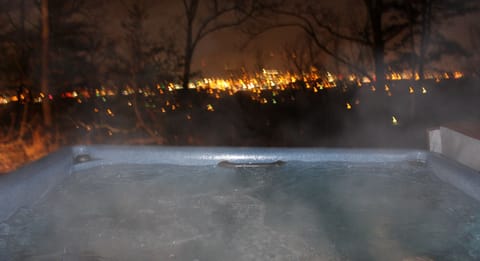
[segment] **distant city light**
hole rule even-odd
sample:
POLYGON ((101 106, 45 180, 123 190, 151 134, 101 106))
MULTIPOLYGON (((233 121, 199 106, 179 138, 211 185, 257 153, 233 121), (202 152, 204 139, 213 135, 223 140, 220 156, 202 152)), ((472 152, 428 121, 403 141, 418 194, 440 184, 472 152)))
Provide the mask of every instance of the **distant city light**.
MULTIPOLYGON (((276 104, 285 102, 285 99, 273 99, 281 92, 292 89, 304 89, 318 95, 327 89, 341 87, 342 92, 347 93, 350 88, 368 86, 372 92, 376 92, 378 87, 372 84, 372 76, 361 76, 353 74, 348 74, 344 76, 311 68, 310 72, 298 74, 271 69, 263 69, 260 73, 239 75, 226 78, 203 78, 188 84, 190 89, 198 92, 202 92, 217 100, 233 95, 239 92, 250 92, 250 98, 261 104, 276 104), (266 96, 271 93, 270 97, 266 96)), ((92 98, 98 98, 105 103, 109 103, 108 96, 113 98, 118 95, 129 96, 137 93, 146 98, 157 96, 169 97, 170 93, 183 88, 180 84, 171 82, 167 84, 152 84, 136 89, 129 85, 122 87, 103 85, 91 90, 85 87, 77 87, 73 90, 61 93, 58 97, 65 99, 74 99, 77 103, 81 104, 92 98)), ((27 102, 42 103, 46 98, 53 101, 54 95, 40 92, 36 95, 28 95, 23 93, 15 94, 9 92, 0 94, 0 104, 4 105, 13 102, 27 102)), ((384 89, 388 96, 393 96, 395 90, 400 87, 393 81, 412 80, 420 80, 419 73, 406 72, 391 72, 385 75, 388 84, 385 84, 384 89)), ((423 79, 438 82, 443 80, 460 79, 466 76, 461 71, 452 72, 425 72, 423 79)), ((418 92, 424 95, 428 94, 427 86, 406 85, 409 94, 414 94, 417 88, 418 92)), ((173 104, 170 100, 166 100, 164 107, 160 109, 164 114, 167 107, 169 111, 179 110, 179 103, 173 104)), ((152 109, 157 106, 154 102, 148 101, 145 106, 152 109)), ((215 111, 212 104, 208 104, 212 107, 207 106, 207 111, 215 111)), ((127 101, 128 107, 133 107, 132 101, 127 101)), ((295 102, 295 97, 291 96, 290 100, 295 102)), ((113 117, 114 113, 106 113, 113 117)))
POLYGON ((455 73, 454 71, 454 78, 456 79, 460 79, 464 77, 464 74, 461 72, 456 71, 455 73))
POLYGON ((392 124, 393 126, 397 126, 399 123, 396 117, 394 116, 392 116, 392 124))
POLYGON ((108 115, 112 117, 116 116, 115 115, 112 111, 111 109, 108 109, 106 110, 107 114, 108 115))

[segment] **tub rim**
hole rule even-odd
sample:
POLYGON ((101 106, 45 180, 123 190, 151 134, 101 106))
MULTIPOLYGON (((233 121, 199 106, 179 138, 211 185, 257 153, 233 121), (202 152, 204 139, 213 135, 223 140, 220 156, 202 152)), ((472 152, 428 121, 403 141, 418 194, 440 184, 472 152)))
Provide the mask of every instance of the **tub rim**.
POLYGON ((214 147, 182 147, 160 146, 127 146, 101 145, 85 146, 65 147, 15 171, 0 177, 0 223, 5 221, 21 208, 31 206, 40 200, 52 189, 59 184, 68 176, 76 172, 100 166, 108 166, 118 164, 168 164, 188 166, 200 166, 215 165, 223 161, 242 163, 258 163, 298 161, 309 162, 338 162, 371 163, 414 162, 424 164, 441 180, 452 185, 480 202, 480 173, 461 164, 453 161, 439 154, 420 150, 398 149, 353 149, 331 148, 306 148, 214 147))

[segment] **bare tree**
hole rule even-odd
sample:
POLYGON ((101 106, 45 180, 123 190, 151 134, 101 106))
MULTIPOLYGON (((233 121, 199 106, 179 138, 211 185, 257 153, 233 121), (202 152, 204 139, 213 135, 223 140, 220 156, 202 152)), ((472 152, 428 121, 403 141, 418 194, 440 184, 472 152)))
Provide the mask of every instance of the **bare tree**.
POLYGON ((49 94, 55 95, 64 87, 93 84, 97 85, 99 81, 93 80, 99 77, 98 66, 99 50, 104 47, 99 42, 101 38, 93 25, 92 17, 88 11, 98 7, 97 5, 85 0, 63 0, 33 1, 22 0, 10 2, 0 19, 5 18, 6 25, 4 37, 0 51, 3 62, 0 66, 0 70, 7 85, 16 88, 19 98, 17 115, 21 116, 20 124, 19 137, 25 136, 26 125, 39 124, 52 130, 53 118, 59 115, 49 107, 54 105, 48 100, 44 100, 42 110, 38 111, 42 116, 40 121, 34 120, 37 112, 28 110, 29 103, 33 101, 33 94, 42 92, 47 98, 49 94))
POLYGON ((152 39, 153 33, 147 30, 145 25, 149 17, 149 11, 150 6, 144 1, 137 1, 130 4, 125 5, 127 12, 127 17, 121 24, 124 31, 124 39, 126 44, 125 55, 118 55, 119 61, 117 70, 119 74, 129 75, 127 82, 132 86, 135 91, 133 99, 133 106, 137 123, 137 127, 145 131, 158 144, 162 144, 163 140, 154 130, 158 120, 152 118, 145 120, 144 108, 138 103, 139 98, 137 94, 138 90, 147 86, 155 84, 160 80, 173 79, 173 74, 179 66, 179 53, 175 46, 172 38, 164 38, 162 43, 152 39))
POLYGON ((318 69, 323 66, 321 60, 322 56, 320 52, 316 47, 308 36, 306 37, 302 34, 300 34, 295 41, 285 44, 283 48, 284 55, 286 63, 290 68, 291 71, 293 71, 299 75, 302 75, 310 71, 313 66, 318 69))
POLYGON ((185 32, 185 45, 183 65, 183 88, 188 89, 191 73, 191 68, 193 57, 199 43, 209 35, 224 29, 241 25, 247 21, 254 13, 257 9, 256 1, 248 1, 228 0, 224 1, 214 0, 183 0, 184 15, 186 22, 184 26, 185 32))
POLYGON ((255 51, 255 57, 254 55, 255 63, 255 68, 257 72, 261 72, 265 67, 265 54, 263 50, 259 48, 258 47, 255 51))
MULTIPOLYGON (((358 10, 364 10, 364 13, 359 12, 358 17, 364 20, 363 22, 359 21, 350 26, 339 24, 341 20, 341 15, 336 14, 335 11, 318 1, 305 1, 293 3, 294 4, 279 0, 270 10, 271 14, 267 21, 262 21, 266 26, 261 27, 257 34, 261 33, 272 28, 283 27, 294 27, 298 28, 308 35, 316 46, 323 52, 348 67, 356 73, 376 80, 378 85, 383 85, 385 81, 385 59, 388 48, 387 47, 394 39, 406 29, 408 25, 397 13, 400 12, 398 1, 380 0, 371 0, 355 1, 358 10), (369 50, 374 69, 374 79, 365 67, 357 63, 354 56, 352 57, 344 52, 339 52, 339 47, 346 44, 354 44, 360 46, 357 50, 361 50, 365 48, 369 50), (331 41, 332 37, 340 41, 331 41)), ((344 21, 349 19, 344 17, 344 21)))
MULTIPOLYGON (((480 50, 480 26, 476 25, 472 25, 470 31, 470 44, 473 50, 480 50)), ((471 65, 470 67, 472 71, 472 73, 478 77, 480 77, 480 55, 477 51, 470 59, 470 63, 471 65)))
MULTIPOLYGON (((41 12, 42 38, 42 47, 41 70, 41 90, 45 95, 49 95, 49 36, 50 32, 49 25, 49 11, 48 0, 41 0, 41 12)), ((44 126, 51 129, 53 123, 52 118, 50 102, 47 100, 42 103, 44 126)))
POLYGON ((174 37, 169 37, 163 29, 158 32, 154 32, 146 28, 146 24, 149 19, 149 11, 152 6, 145 1, 136 1, 124 6, 127 12, 126 18, 121 24, 124 34, 124 42, 126 45, 124 50, 116 53, 119 59, 120 73, 129 75, 129 83, 136 88, 140 88, 154 84, 163 79, 172 79, 180 66, 180 52, 175 45, 174 37), (157 33, 160 33, 162 37, 157 37, 157 33))
POLYGON ((9 1, 5 0, 0 0, 0 44, 3 44, 6 38, 7 38, 8 28, 7 23, 8 25, 8 12, 12 5, 13 4, 9 1))
POLYGON ((409 65, 413 73, 417 73, 421 81, 425 78, 425 67, 433 61, 437 61, 448 55, 466 55, 467 51, 454 39, 448 37, 440 32, 439 27, 454 18, 459 17, 478 11, 479 7, 477 1, 473 0, 456 1, 454 0, 420 0, 416 1, 405 1, 404 6, 405 15, 408 19, 409 23, 409 29, 399 42, 395 49, 400 50, 397 63, 402 63, 407 60, 409 65))

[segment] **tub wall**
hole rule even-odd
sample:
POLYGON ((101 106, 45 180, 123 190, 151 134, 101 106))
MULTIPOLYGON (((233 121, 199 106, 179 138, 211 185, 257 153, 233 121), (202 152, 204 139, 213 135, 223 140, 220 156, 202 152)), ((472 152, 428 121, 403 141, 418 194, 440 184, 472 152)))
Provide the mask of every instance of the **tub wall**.
POLYGON ((334 162, 355 162, 381 164, 387 162, 397 162, 410 161, 427 163, 442 180, 451 184, 480 201, 480 176, 473 170, 455 163, 439 155, 422 151, 410 150, 323 149, 261 148, 229 148, 153 147, 86 146, 79 146, 71 148, 65 148, 54 153, 17 171, 0 177, 0 223, 6 220, 20 208, 30 206, 39 200, 54 187, 60 183, 69 175, 77 171, 99 166, 117 164, 166 164, 189 165, 211 165, 215 166, 220 162, 225 160, 238 163, 263 163, 279 161, 334 162), (92 160, 84 162, 76 162, 75 158, 80 155, 88 155, 92 160))

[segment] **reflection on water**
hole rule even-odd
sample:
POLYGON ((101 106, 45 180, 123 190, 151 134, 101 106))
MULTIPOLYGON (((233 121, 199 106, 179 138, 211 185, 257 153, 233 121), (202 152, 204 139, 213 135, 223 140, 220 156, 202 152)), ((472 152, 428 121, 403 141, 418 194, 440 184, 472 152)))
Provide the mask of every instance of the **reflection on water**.
POLYGON ((5 223, 0 224, 0 260, 401 260, 478 260, 480 256, 480 205, 457 190, 440 182, 425 167, 397 164, 368 165, 363 164, 291 162, 279 167, 232 169, 217 167, 193 167, 162 165, 147 166, 123 165, 100 167, 76 173, 46 196, 40 203, 29 209, 21 209, 5 223))

